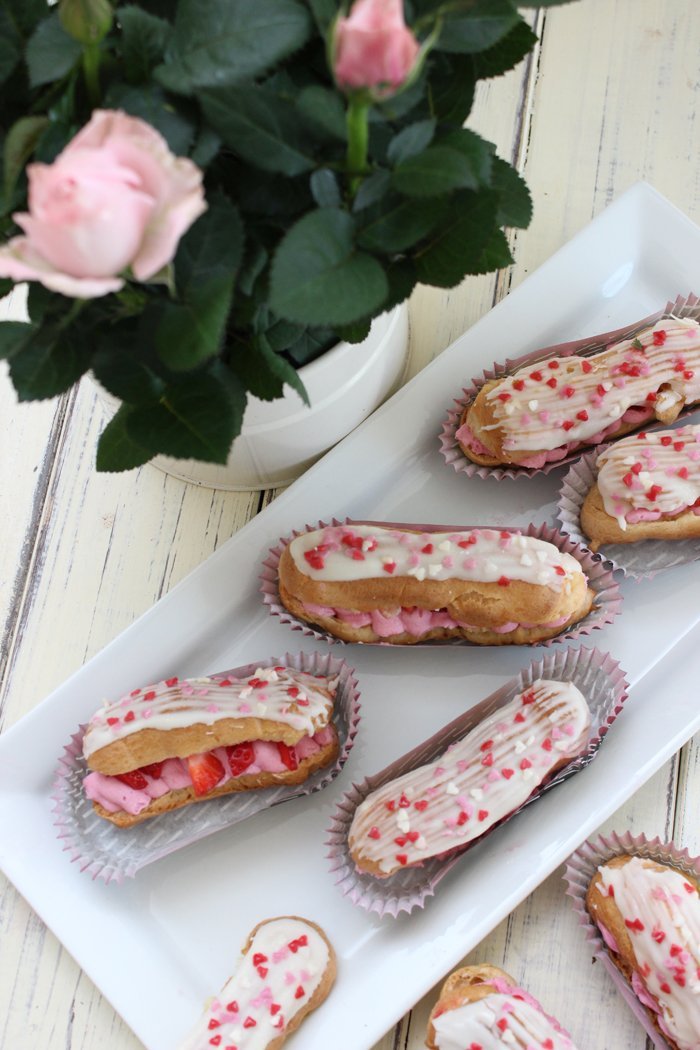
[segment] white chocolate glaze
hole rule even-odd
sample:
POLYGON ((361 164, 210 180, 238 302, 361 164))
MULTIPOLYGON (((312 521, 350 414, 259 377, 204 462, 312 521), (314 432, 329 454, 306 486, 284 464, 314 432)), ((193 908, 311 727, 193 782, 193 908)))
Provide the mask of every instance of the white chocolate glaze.
POLYGON ((303 735, 313 736, 314 732, 327 724, 332 714, 336 678, 319 677, 279 666, 257 669, 254 675, 244 679, 226 678, 197 678, 180 680, 174 677, 154 685, 135 690, 117 701, 105 703, 91 718, 82 744, 85 757, 117 740, 146 728, 162 731, 199 724, 211 725, 226 718, 263 718, 289 725, 303 735))
POLYGON ((602 879, 603 893, 611 893, 624 920, 637 964, 635 990, 645 1003, 658 1012, 658 1024, 682 1050, 700 1050, 700 896, 696 887, 679 872, 671 869, 658 870, 639 857, 634 857, 619 867, 600 866, 599 871, 602 879))
POLYGON ((511 580, 546 586, 555 591, 561 591, 569 577, 583 573, 577 560, 546 541, 512 532, 483 529, 430 533, 365 525, 331 526, 300 535, 290 542, 290 553, 299 572, 317 581, 355 581, 374 578, 410 576, 417 579, 442 581, 452 579, 507 585, 511 580))
POLYGON ((246 954, 242 955, 236 970, 178 1050, 210 1050, 213 1046, 225 1050, 263 1050, 283 1033, 299 1010, 306 1006, 325 975, 331 959, 327 943, 313 926, 297 918, 272 919, 260 926, 246 954))
POLYGON ((619 441, 603 453, 597 461, 598 477, 597 481, 606 513, 615 518, 622 529, 626 530, 628 523, 674 517, 691 507, 699 514, 700 510, 694 506, 700 498, 700 424, 671 430, 643 433, 619 441))
POLYGON ((638 405, 675 418, 683 406, 700 399, 700 324, 690 319, 662 319, 633 339, 624 340, 588 358, 575 355, 547 360, 522 368, 492 388, 485 397, 497 422, 480 430, 498 429, 503 433, 503 449, 513 451, 548 450, 583 441, 597 443, 597 436, 621 419, 628 409, 638 405))
POLYGON ((512 1050, 576 1050, 571 1040, 561 1027, 544 1013, 536 1000, 521 989, 507 987, 504 982, 488 982, 503 985, 504 990, 445 1012, 434 1018, 435 1043, 439 1050, 501 1050, 506 1047, 512 1050))
POLYGON ((358 806, 349 833, 351 849, 359 865, 378 865, 380 875, 389 875, 407 865, 417 864, 470 842, 520 806, 557 765, 581 752, 588 738, 590 711, 583 696, 573 683, 540 680, 483 721, 432 763, 419 767, 374 791, 358 806))

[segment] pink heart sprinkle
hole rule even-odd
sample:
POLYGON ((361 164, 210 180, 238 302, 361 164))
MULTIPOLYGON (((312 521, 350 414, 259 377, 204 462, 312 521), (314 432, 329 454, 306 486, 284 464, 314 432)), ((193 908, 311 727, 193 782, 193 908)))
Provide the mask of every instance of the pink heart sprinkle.
POLYGON ((282 961, 289 953, 286 947, 276 951, 272 955, 272 959, 273 963, 278 963, 282 961))
POLYGON ((296 982, 295 975, 288 971, 285 973, 284 980, 286 985, 290 985, 296 982))
POLYGON ((469 762, 466 760, 458 760, 457 764, 457 768, 459 772, 464 772, 469 766, 469 762))
POLYGON ((243 703, 239 705, 239 711, 243 713, 247 713, 251 710, 250 706, 246 703, 243 703))

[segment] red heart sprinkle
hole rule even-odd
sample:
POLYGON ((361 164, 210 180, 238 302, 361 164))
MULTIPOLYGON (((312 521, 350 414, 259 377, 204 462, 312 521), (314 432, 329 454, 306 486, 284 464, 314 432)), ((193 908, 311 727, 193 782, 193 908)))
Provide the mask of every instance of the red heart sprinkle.
POLYGON ((522 391, 525 385, 524 380, 518 379, 513 381, 513 385, 514 389, 518 391, 522 391))
POLYGON ((227 687, 232 685, 233 684, 231 680, 227 678, 223 679, 221 679, 218 683, 219 687, 227 687))
POLYGON ((434 549, 432 542, 427 544, 421 548, 421 552, 425 554, 432 554, 434 549))
POLYGON ((524 771, 532 766, 531 761, 526 758, 523 758, 520 763, 520 769, 524 771))
POLYGON ((650 392, 646 397, 646 401, 651 403, 655 402, 657 398, 657 394, 653 392, 650 392))
POLYGON ((691 381, 694 377, 694 371, 690 370, 686 370, 683 372, 683 376, 686 381, 691 381))
POLYGON ((490 750, 493 746, 493 739, 489 739, 485 741, 480 745, 480 750, 485 751, 490 750))
POLYGON ((593 367, 591 363, 584 359, 582 362, 582 371, 587 374, 591 372, 593 367))
POLYGON ((298 999, 302 998, 305 994, 304 988, 300 985, 296 988, 295 994, 295 998, 298 999))
POLYGON ((675 451, 679 451, 679 452, 683 450, 686 444, 682 441, 676 441, 673 445, 675 451))
POLYGON ((166 686, 171 687, 175 686, 178 682, 178 677, 175 676, 170 678, 165 681, 166 686))
POLYGON ((133 690, 130 694, 131 697, 134 697, 140 694, 141 690, 142 689, 138 688, 133 690))
POLYGON ((113 726, 119 723, 119 718, 115 717, 108 717, 107 720, 108 725, 113 726))
POLYGON ((399 847, 403 847, 406 845, 407 839, 405 836, 399 836, 394 839, 395 845, 396 843, 399 847))
POLYGON ((629 472, 623 476, 622 481, 626 487, 631 488, 634 482, 634 478, 633 473, 629 472))
POLYGON ((135 719, 135 715, 133 711, 131 710, 129 711, 128 711, 124 717, 124 721, 127 722, 131 722, 135 719))
POLYGON ((406 834, 406 840, 412 843, 416 843, 419 837, 420 837, 419 832, 415 831, 411 831, 406 834))
POLYGON ((510 768, 505 768, 501 770, 501 772, 503 777, 508 781, 514 774, 514 770, 510 768))
POLYGON ((354 550, 350 553, 353 560, 366 560, 364 554, 358 550, 354 550))
POLYGON ((243 1028, 250 1028, 254 1027, 258 1024, 253 1017, 247 1016, 243 1023, 243 1028))
POLYGON ((399 800, 399 804, 400 808, 406 808, 410 806, 410 801, 406 795, 402 793, 399 800))
POLYGON ((406 865, 408 860, 408 856, 404 853, 396 854, 396 859, 400 865, 406 865))
POLYGON ((237 1001, 230 1001, 226 1006, 226 1010, 231 1013, 239 1013, 239 1007, 237 1001))
POLYGON ((510 582, 509 578, 503 575, 498 579, 498 585, 503 587, 508 586, 510 582))
POLYGON ((552 742, 550 738, 545 738, 541 746, 544 750, 548 751, 552 751, 552 742))
POLYGON ((554 1050, 554 1042, 549 1038, 542 1043, 543 1050, 554 1050))
POLYGON ((566 575, 566 571, 563 566, 559 565, 555 566, 555 573, 561 576, 565 576, 566 575))
POLYGON ((393 561, 387 561, 389 562, 384 562, 383 566, 383 570, 389 574, 393 574, 396 568, 396 563, 393 561))
POLYGON ((605 388, 602 384, 598 384, 597 388, 596 389, 597 394, 601 397, 604 397, 607 392, 605 388))
POLYGON ((516 722, 521 723, 525 721, 525 716, 521 711, 517 712, 514 718, 515 723, 516 722))
POLYGON ((665 940, 666 936, 665 932, 657 928, 652 931, 652 938, 656 943, 661 944, 665 940))
POLYGON ((670 956, 673 957, 679 956, 683 950, 682 946, 675 943, 670 946, 670 956))
POLYGON ((507 392, 503 392, 498 394, 498 399, 502 401, 502 402, 506 402, 510 400, 511 399, 511 395, 507 392))
POLYGON ((637 462, 631 466, 631 472, 635 475, 639 475, 643 468, 642 462, 637 462))
POLYGON ((569 420, 565 420, 561 425, 565 431, 570 431, 575 425, 573 421, 569 420))
POLYGON ((502 1033, 506 1030, 508 1026, 506 1018, 502 1018, 497 1021, 497 1026, 502 1033))
POLYGON ((287 694, 294 699, 296 699, 300 691, 298 687, 293 686, 287 688, 287 694))
POLYGON ((679 973, 674 976, 674 981, 681 987, 685 987, 686 983, 685 976, 681 973, 679 973))
POLYGON ((639 918, 633 920, 625 919, 625 924, 630 930, 634 930, 636 932, 641 932, 646 928, 639 918))
POLYGON ((482 765, 487 766, 492 766, 494 760, 493 753, 489 752, 483 757, 482 761, 482 765))
POLYGON ((481 809, 483 810, 479 810, 478 814, 478 818, 480 822, 482 822, 489 816, 489 812, 486 810, 481 809))
POLYGON ((546 385, 553 389, 557 387, 557 383, 556 378, 552 377, 546 381, 546 385))
POLYGON ((220 1021, 216 1020, 215 1018, 211 1018, 208 1024, 208 1028, 211 1030, 220 1027, 220 1021))
POLYGON ((684 882, 683 886, 684 886, 685 891, 691 894, 695 892, 695 887, 691 884, 687 882, 684 882))
POLYGON ((273 1017, 279 1012, 281 1008, 281 1004, 272 1003, 270 1006, 270 1013, 273 1017))
POLYGON ((659 346, 663 345, 666 342, 667 334, 665 330, 661 329, 653 333, 653 341, 654 345, 659 346))
POLYGON ((268 957, 262 953, 254 953, 253 960, 253 965, 257 967, 261 964, 268 961, 268 957))
POLYGON ((424 811, 428 806, 428 800, 420 800, 414 803, 414 808, 420 812, 424 811))
POLYGON ((670 986, 667 982, 663 982, 665 983, 660 984, 660 990, 666 994, 670 994, 671 990, 670 986))
POLYGON ((219 1046, 221 1042, 222 1038, 221 1034, 217 1034, 217 1035, 211 1038, 208 1042, 213 1046, 219 1046))
POLYGON ((561 392, 564 397, 568 398, 572 397, 575 393, 575 388, 569 385, 563 387, 561 392))
POLYGON ((522 705, 529 705, 534 703, 536 698, 534 691, 530 691, 523 694, 522 697, 522 705))
POLYGON ((149 701, 155 699, 156 695, 155 691, 148 691, 144 696, 144 700, 149 701))
POLYGON ((268 968, 262 966, 258 966, 257 971, 258 975, 263 979, 265 978, 268 972, 268 968))
POLYGON ((461 811, 457 819, 457 824, 460 826, 464 825, 468 819, 468 815, 465 811, 461 811))
POLYGON ((667 435, 663 436, 660 440, 661 445, 666 446, 668 446, 672 444, 672 437, 667 435))
POLYGON ((368 836, 372 839, 376 840, 380 838, 380 832, 378 826, 372 826, 368 832, 368 836))
POLYGON ((551 369, 558 369, 559 365, 557 361, 553 360, 549 362, 548 363, 547 367, 551 369))
POLYGON ((542 379, 542 372, 538 370, 535 371, 531 373, 530 374, 530 378, 534 380, 535 381, 541 381, 542 379))
POLYGON ((678 476, 683 479, 688 479, 688 471, 687 467, 680 467, 677 472, 678 476))
POLYGON ((582 421, 588 421, 589 418, 587 410, 582 410, 576 413, 576 418, 582 421))
POLYGON ((396 804, 395 800, 390 800, 385 803, 386 808, 391 812, 394 812, 396 808, 396 804))

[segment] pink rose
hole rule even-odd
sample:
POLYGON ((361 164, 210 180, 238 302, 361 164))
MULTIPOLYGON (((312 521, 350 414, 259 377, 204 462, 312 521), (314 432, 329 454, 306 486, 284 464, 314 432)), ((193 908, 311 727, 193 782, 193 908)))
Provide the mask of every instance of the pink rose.
POLYGON ((29 212, 12 216, 26 235, 14 238, 0 250, 0 275, 15 280, 35 280, 52 290, 74 298, 94 298, 122 288, 124 281, 118 275, 129 266, 137 280, 147 281, 173 259, 180 237, 205 210, 201 170, 189 159, 175 157, 160 134, 150 124, 119 111, 97 111, 51 165, 37 163, 27 166, 29 212))
POLYGON ((355 0, 348 17, 338 19, 335 34, 335 79, 342 89, 374 89, 384 96, 389 95, 404 83, 413 69, 420 47, 415 37, 405 23, 403 13, 403 0, 355 0))

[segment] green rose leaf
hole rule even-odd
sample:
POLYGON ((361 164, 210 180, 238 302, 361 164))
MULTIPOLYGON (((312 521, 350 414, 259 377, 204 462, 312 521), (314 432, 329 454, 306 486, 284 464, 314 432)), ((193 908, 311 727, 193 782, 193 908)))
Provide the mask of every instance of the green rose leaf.
POLYGON ((48 118, 43 116, 29 116, 21 118, 12 125, 7 134, 4 146, 4 193, 7 200, 11 197, 18 179, 27 161, 33 152, 38 141, 49 123, 48 118))
POLYGON ((242 417, 240 401, 234 402, 229 384, 222 382, 221 376, 212 371, 191 375, 181 383, 168 385, 158 404, 133 407, 126 417, 127 434, 133 442, 149 451, 150 455, 161 453, 180 458, 191 458, 222 464, 226 463, 231 445, 240 428, 242 417))
POLYGON ((410 258, 404 258, 393 261, 387 268, 387 276, 389 283, 389 293, 384 307, 387 311, 407 299, 410 295, 418 281, 417 269, 414 260, 410 258))
POLYGON ((337 335, 331 328, 320 328, 306 329, 297 341, 286 349, 285 355, 297 369, 314 360, 333 346, 338 340, 337 335))
POLYGON ((456 195, 453 201, 448 222, 432 234, 426 246, 416 256, 416 270, 420 281, 440 287, 452 287, 459 283, 466 274, 473 272, 480 265, 482 251, 491 239, 496 223, 498 196, 492 191, 465 191, 456 195))
POLYGON ((273 351, 265 335, 261 334, 248 344, 240 344, 235 347, 230 357, 230 367, 254 395, 264 400, 271 400, 282 396, 285 383, 292 387, 308 406, 309 400, 304 386, 294 367, 281 355, 273 351))
POLYGON ((126 78, 131 84, 137 84, 148 80, 154 67, 163 59, 172 30, 171 25, 165 20, 155 16, 134 5, 118 8, 118 20, 122 28, 121 44, 126 78))
POLYGON ((163 90, 159 86, 151 84, 146 92, 142 87, 119 83, 111 85, 106 95, 105 104, 108 108, 121 109, 132 116, 141 118, 157 129, 164 137, 173 153, 178 156, 186 155, 194 139, 195 129, 193 122, 187 119, 179 110, 175 109, 163 90))
POLYGON ((372 322, 372 318, 366 318, 350 325, 338 326, 336 330, 339 340, 350 343, 357 344, 363 342, 369 334, 372 322))
POLYGON ((396 167, 392 179, 393 186, 400 192, 410 197, 431 197, 448 193, 456 189, 474 189, 488 181, 491 168, 492 146, 473 132, 463 129, 449 134, 420 153, 408 158, 396 167))
POLYGON ((393 195, 370 209, 366 209, 361 216, 362 224, 357 240, 359 245, 363 248, 380 253, 403 252, 424 238, 440 223, 445 219, 449 208, 448 198, 442 197, 408 200, 397 195, 393 195))
POLYGON ((10 375, 20 401, 48 399, 66 391, 86 372, 90 364, 91 340, 87 339, 81 326, 75 325, 57 332, 53 325, 47 325, 35 333, 19 352, 14 353, 10 360, 10 375))
POLYGON ((391 173, 385 170, 377 170, 371 175, 363 179, 353 202, 353 211, 359 212, 371 206, 384 197, 391 187, 391 173))
POLYGON ((519 20, 519 16, 511 0, 473 0, 466 12, 458 6, 455 11, 448 10, 444 16, 444 24, 437 46, 442 51, 474 54, 489 48, 508 33, 519 20))
POLYGON ((502 230, 495 230, 481 252, 478 260, 470 271, 474 274, 485 274, 512 264, 513 258, 505 235, 502 230))
POLYGON ((269 305, 278 316, 315 325, 337 325, 350 323, 377 311, 382 305, 388 291, 386 277, 380 263, 371 256, 356 250, 354 240, 355 224, 351 216, 340 210, 326 208, 308 213, 291 228, 281 242, 274 258, 271 271, 269 305))
POLYGON ((433 138, 436 125, 434 120, 428 119, 409 125, 400 131, 392 140, 387 151, 388 160, 395 165, 422 151, 429 145, 433 138))
POLYGON ((341 195, 337 177, 334 172, 327 168, 323 168, 313 173, 310 179, 310 187, 314 200, 319 207, 337 208, 341 206, 341 195))
POLYGON ((264 170, 294 176, 315 168, 315 160, 309 151, 308 135, 293 104, 266 88, 246 84, 245 88, 228 87, 204 89, 198 93, 205 115, 227 146, 253 166, 264 170))
POLYGON ((429 72, 428 87, 430 94, 430 106, 435 118, 442 124, 462 125, 471 111, 475 91, 476 77, 473 60, 470 56, 452 55, 434 53, 429 72))
POLYGON ((36 331, 34 327, 28 323, 12 321, 5 321, 0 323, 0 359, 8 359, 23 348, 36 331))
POLYGON ((40 22, 27 44, 26 57, 31 87, 36 87, 58 80, 70 71, 80 58, 83 50, 80 44, 65 32, 59 21, 58 13, 54 12, 50 17, 40 22))
POLYGON ((297 109, 304 119, 312 124, 317 134, 323 132, 330 138, 342 142, 346 141, 347 136, 345 108, 341 98, 336 91, 318 85, 313 85, 301 90, 296 103, 297 109))
POLYGON ((40 20, 46 17, 48 13, 46 0, 2 0, 2 7, 9 18, 16 31, 25 39, 29 37, 40 20))
POLYGON ((175 260, 175 274, 179 302, 164 304, 156 332, 156 349, 161 359, 172 369, 177 371, 191 369, 219 352, 231 303, 234 281, 243 256, 244 231, 238 210, 223 196, 211 198, 209 208, 182 238, 175 260))
POLYGON ((139 329, 129 325, 121 328, 117 326, 101 337, 91 363, 92 371, 99 383, 112 394, 121 400, 136 404, 152 402, 160 397, 164 389, 165 383, 146 362, 150 354, 150 346, 144 347, 139 341, 139 329))
POLYGON ((503 37, 491 47, 473 56, 474 69, 475 75, 479 78, 495 77, 511 69, 520 62, 531 49, 538 39, 536 35, 524 20, 519 19, 518 23, 503 37))
POLYGON ((121 405, 100 436, 97 447, 96 468, 99 472, 117 472, 133 469, 146 463, 151 457, 152 453, 135 442, 128 432, 128 420, 134 409, 129 405, 121 405))
POLYGON ((288 55, 302 47, 310 37, 313 27, 309 12, 301 0, 245 0, 180 0, 177 9, 174 33, 166 63, 157 68, 156 76, 165 87, 176 92, 188 94, 198 88, 220 86, 258 77, 288 55))
POLYGON ((524 181, 510 164, 498 157, 494 157, 491 184, 499 195, 499 206, 497 216, 497 225, 511 226, 524 228, 528 226, 532 216, 532 203, 529 191, 524 181))

